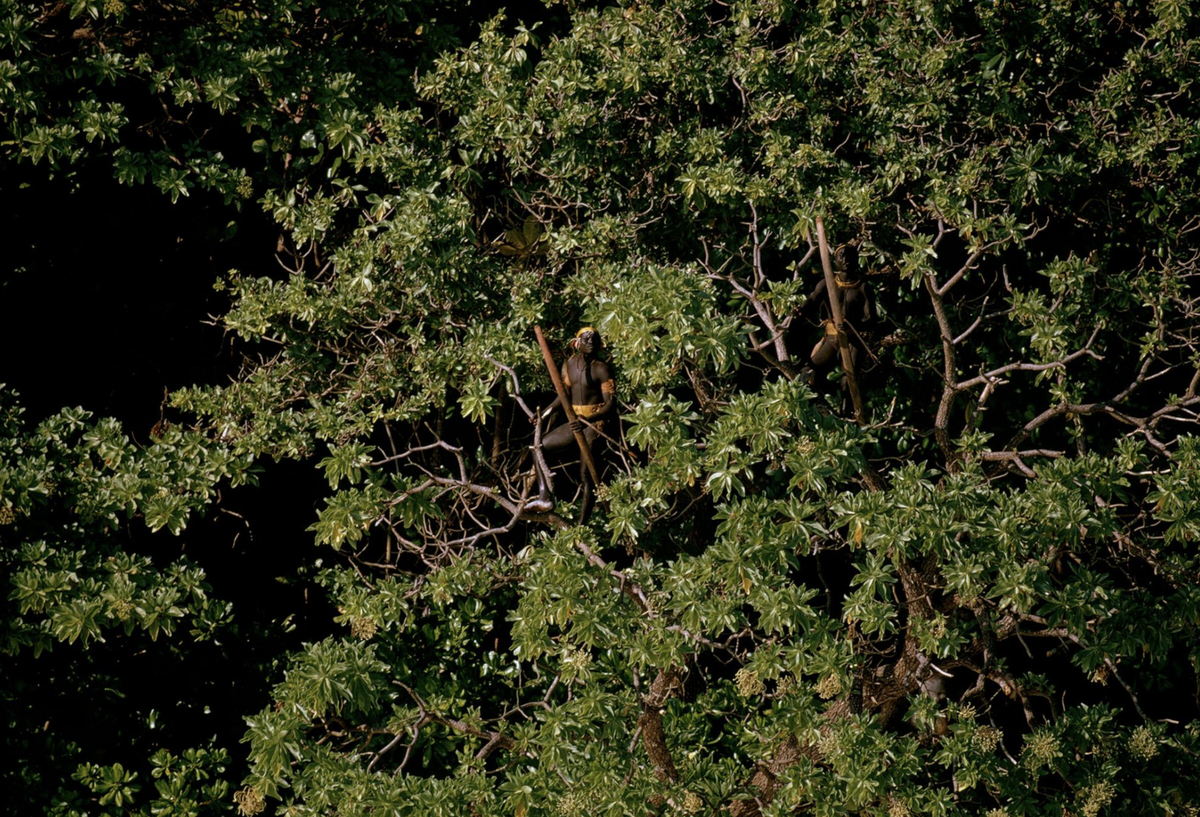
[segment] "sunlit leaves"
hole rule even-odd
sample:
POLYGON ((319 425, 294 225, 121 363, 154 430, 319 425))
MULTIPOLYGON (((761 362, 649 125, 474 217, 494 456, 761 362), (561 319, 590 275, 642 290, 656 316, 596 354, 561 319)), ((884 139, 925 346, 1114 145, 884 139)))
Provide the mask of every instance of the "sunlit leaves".
POLYGON ((379 486, 373 485, 363 489, 351 489, 338 492, 328 499, 325 508, 319 512, 317 521, 308 529, 314 532, 317 544, 328 544, 337 549, 344 544, 354 544, 361 539, 370 525, 380 517, 385 495, 379 486))
POLYGON ((483 381, 475 380, 467 383, 459 399, 459 405, 464 417, 474 422, 483 422, 500 403, 489 392, 489 383, 483 381))
POLYGON ((716 293, 694 269, 671 267, 645 263, 635 270, 625 270, 609 265, 593 270, 587 278, 578 278, 572 287, 589 300, 588 319, 605 335, 626 380, 634 389, 671 383, 686 363, 722 373, 730 371, 744 355, 744 330, 738 321, 721 315, 717 308, 716 293))
MULTIPOLYGON (((545 38, 497 16, 465 48, 439 53, 412 85, 313 60, 305 38, 272 39, 248 9, 221 7, 214 26, 235 44, 195 72, 143 59, 88 58, 89 77, 145 72, 166 105, 247 126, 250 155, 295 184, 199 153, 117 151, 118 175, 184 196, 201 181, 228 195, 250 188, 284 231, 290 273, 230 274, 224 325, 239 342, 271 350, 226 387, 183 390, 173 400, 203 427, 140 448, 116 426, 64 412, 0 472, 5 519, 20 531, 56 497, 87 530, 143 522, 176 533, 225 480, 251 480, 251 457, 311 459, 330 488, 308 530, 340 553, 318 580, 336 606, 333 635, 295 653, 268 709, 248 720, 251 768, 242 803, 280 797, 280 811, 559 814, 734 810, 757 797, 764 813, 1100 813, 1110 779, 1126 787, 1133 734, 1090 701, 1125 701, 1137 689, 1190 689, 1196 646, 1197 455, 1193 441, 1177 432, 1196 410, 1191 331, 1195 192, 1183 170, 1195 155, 1187 12, 1176 2, 1143 10, 1082 5, 688 3, 566 8, 545 38), (618 413, 605 419, 604 477, 587 524, 574 527, 573 465, 561 470, 555 518, 516 511, 531 491, 526 414, 554 399, 530 328, 541 325, 559 353, 581 323, 598 327, 616 382, 618 413), (821 331, 809 305, 817 215, 839 245, 856 244, 883 319, 862 337, 866 417, 852 424, 829 384, 796 375, 821 331), (649 759, 645 713, 661 716, 680 781, 666 787, 649 759), (681 673, 650 711, 651 687, 671 670, 681 673), (771 767, 771 795, 751 780, 771 767)), ((87 643, 142 629, 151 637, 214 626, 222 612, 185 571, 155 582, 137 561, 105 573, 91 556, 37 530, 15 557, 10 600, 26 619, 12 644, 87 643)), ((25 76, 0 67, 0 91, 26 119, 16 150, 55 167, 122 137, 124 111, 94 98, 59 116, 33 121, 25 76)), ((1188 769, 1196 740, 1172 724, 1169 740, 1139 732, 1135 745, 1188 769)), ((1162 775, 1124 796, 1148 813, 1191 800, 1162 775)), ((316 7, 283 3, 270 19, 288 25, 316 7)), ((335 2, 320 12, 349 21, 359 12, 335 2)))
POLYGON ((145 632, 152 640, 186 625, 197 639, 209 638, 230 612, 226 604, 210 598, 204 572, 183 560, 155 567, 150 558, 124 552, 107 536, 123 522, 140 515, 148 528, 179 533, 192 515, 210 499, 218 482, 234 475, 238 467, 226 452, 205 444, 197 435, 171 430, 149 448, 136 448, 112 419, 91 423, 88 413, 75 408, 50 417, 30 433, 14 425, 0 444, 0 481, 13 519, 7 531, 20 544, 8 558, 9 595, 26 621, 8 631, 2 649, 13 654, 28 646, 39 652, 51 640, 82 644, 105 639, 107 632, 145 632))
POLYGON ((324 470, 331 489, 336 489, 343 479, 353 485, 361 481, 364 468, 370 465, 371 457, 370 449, 359 440, 343 446, 330 445, 330 455, 317 464, 324 470))

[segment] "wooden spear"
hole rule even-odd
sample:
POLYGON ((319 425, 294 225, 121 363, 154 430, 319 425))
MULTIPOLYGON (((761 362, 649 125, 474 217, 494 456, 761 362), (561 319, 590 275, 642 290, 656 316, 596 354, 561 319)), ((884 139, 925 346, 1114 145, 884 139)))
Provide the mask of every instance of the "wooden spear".
MULTIPOLYGON (((534 331, 551 379, 569 423, 574 422, 576 418, 573 408, 560 377, 559 372, 548 344, 539 326, 534 325, 534 331)), ((591 476, 594 485, 599 486, 598 472, 592 456, 589 444, 582 432, 573 432, 580 450, 581 456, 591 476)))
POLYGON ((855 413, 855 421, 861 425, 865 422, 865 415, 854 369, 848 338, 843 325, 844 318, 841 306, 841 300, 832 265, 822 217, 817 215, 816 222, 818 242, 832 318, 836 331, 842 364, 843 373, 848 386, 855 413))

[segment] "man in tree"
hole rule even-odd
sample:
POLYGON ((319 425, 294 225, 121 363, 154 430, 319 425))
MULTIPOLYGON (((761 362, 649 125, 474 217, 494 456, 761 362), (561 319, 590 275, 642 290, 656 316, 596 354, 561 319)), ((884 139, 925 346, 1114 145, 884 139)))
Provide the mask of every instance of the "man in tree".
MULTIPOLYGON (((1191 91, 1200 20, 1187 3, 686 3, 577 4, 544 12, 545 37, 514 21, 458 15, 476 40, 451 53, 430 26, 440 4, 412 0, 430 16, 381 25, 401 4, 295 0, 296 13, 247 17, 229 0, 149 16, 91 0, 36 20, 25 2, 0 0, 0 143, 28 165, 8 179, 15 190, 44 168, 81 185, 99 163, 183 197, 189 183, 263 206, 278 225, 286 276, 263 274, 275 259, 247 254, 244 271, 221 277, 222 327, 246 361, 233 383, 172 389, 171 408, 188 418, 147 448, 73 410, 25 426, 0 395, 0 499, 13 518, 0 528, 0 648, 20 672, 0 674, 0 707, 10 712, 0 816, 254 811, 348 813, 373 808, 433 816, 610 813, 952 815, 1186 815, 1200 806, 1200 627, 1200 389, 1199 186, 1193 176, 1200 97, 1191 91), (623 469, 605 476, 606 508, 586 529, 520 522, 530 508, 488 453, 532 369, 529 324, 565 308, 597 316, 622 339, 623 469), (279 645, 248 662, 244 694, 213 712, 245 736, 248 752, 188 754, 213 728, 195 718, 201 687, 149 729, 145 696, 117 676, 149 644, 170 645, 136 666, 203 666, 240 638, 185 642, 230 607, 192 571, 144 567, 193 514, 257 507, 224 488, 257 479, 322 491, 314 522, 305 496, 279 522, 309 528, 322 552, 284 565, 262 535, 246 568, 259 564, 237 626, 279 645), (824 275, 830 240, 858 245, 866 277, 845 257, 842 279, 886 300, 892 345, 876 344, 886 378, 859 392, 853 424, 816 399, 796 370, 822 356, 829 391, 867 317, 865 291, 824 275), (128 708, 103 719, 108 736, 76 723, 96 696, 68 700, 69 685, 119 690, 128 708), (522 228, 504 231, 515 264, 482 250, 485 235, 520 212, 522 228), (325 479, 291 483, 279 460, 308 461, 325 479), (259 599, 284 569, 292 602, 259 599), (823 305, 838 334, 815 353, 823 305), (304 629, 281 639, 277 623, 294 613, 304 629), (145 98, 163 102, 146 140, 145 98)), ((561 407, 586 406, 578 441, 613 436, 596 338, 564 370, 561 407)), ((556 419, 545 432, 560 469, 578 447, 556 419)))
MULTIPOLYGON (((873 317, 871 300, 859 268, 857 248, 852 245, 838 247, 835 256, 837 296, 840 300, 844 318, 850 329, 850 348, 852 365, 857 373, 866 350, 860 333, 868 328, 873 317)), ((823 334, 809 353, 809 362, 803 373, 805 379, 815 386, 819 377, 827 374, 841 364, 837 330, 833 320, 826 281, 822 277, 804 302, 802 312, 814 307, 819 310, 823 334)), ((842 377, 843 390, 847 387, 842 377)))
MULTIPOLYGON (((564 363, 561 370, 561 379, 571 401, 575 420, 560 425, 543 438, 541 446, 543 452, 557 452, 575 445, 575 433, 582 433, 589 447, 603 430, 604 418, 612 413, 616 402, 615 380, 608 364, 597 357, 603 346, 599 333, 592 327, 586 326, 579 330, 570 345, 575 351, 564 363)), ((547 467, 540 456, 535 456, 535 469, 538 479, 539 497, 525 507, 532 512, 547 512, 554 507, 547 467)), ((581 461, 580 478, 584 492, 579 523, 585 522, 594 503, 594 491, 586 468, 581 461)), ((535 422, 550 415, 562 402, 557 396, 540 417, 534 415, 535 422)))

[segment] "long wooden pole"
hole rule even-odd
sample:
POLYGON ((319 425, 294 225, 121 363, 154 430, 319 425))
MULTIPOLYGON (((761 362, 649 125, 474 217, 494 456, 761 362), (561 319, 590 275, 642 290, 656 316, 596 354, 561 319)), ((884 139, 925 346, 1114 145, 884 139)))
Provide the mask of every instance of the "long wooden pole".
MULTIPOLYGON (((550 348, 539 326, 534 325, 534 331, 538 342, 549 374, 569 423, 573 423, 577 419, 561 379, 550 348)), ((590 447, 583 433, 577 431, 573 433, 579 447, 582 458, 595 485, 599 486, 599 479, 598 472, 591 453, 590 447)))
POLYGON ((826 283, 832 318, 836 331, 842 364, 843 373, 846 379, 854 409, 856 422, 861 425, 865 420, 865 415, 855 373, 848 339, 843 325, 844 317, 841 305, 841 300, 832 266, 830 254, 822 217, 816 216, 816 225, 820 254, 826 283))

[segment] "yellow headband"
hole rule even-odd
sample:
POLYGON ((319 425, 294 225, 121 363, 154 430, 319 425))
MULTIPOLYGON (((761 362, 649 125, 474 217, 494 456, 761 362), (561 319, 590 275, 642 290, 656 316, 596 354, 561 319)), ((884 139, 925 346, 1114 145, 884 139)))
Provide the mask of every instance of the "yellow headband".
POLYGON ((598 335, 597 330, 590 326, 585 326, 578 331, 574 337, 579 338, 587 332, 597 332, 598 335))

